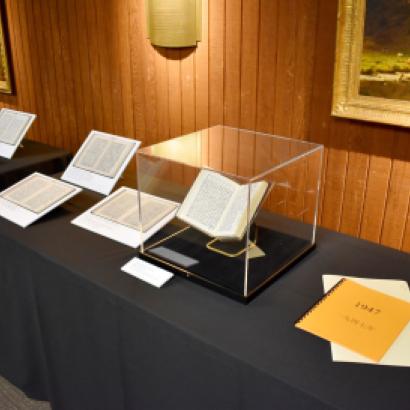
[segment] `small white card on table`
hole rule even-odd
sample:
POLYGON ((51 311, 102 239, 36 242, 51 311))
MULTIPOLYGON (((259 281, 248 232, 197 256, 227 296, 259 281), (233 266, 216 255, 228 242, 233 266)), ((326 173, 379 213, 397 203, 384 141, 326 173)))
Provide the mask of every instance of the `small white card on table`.
POLYGON ((11 159, 36 117, 36 114, 27 113, 4 108, 0 110, 0 157, 11 159))
POLYGON ((127 138, 97 131, 91 131, 87 138, 62 176, 63 180, 102 194, 108 195, 112 190, 128 164, 134 155, 141 142, 127 138))
POLYGON ((149 263, 140 259, 135 257, 121 268, 121 270, 133 276, 150 284, 155 287, 160 288, 174 276, 173 274, 167 271, 149 263))
POLYGON ((24 228, 25 228, 80 192, 81 188, 76 187, 56 179, 44 175, 39 173, 34 173, 27 177, 0 193, 0 216, 24 228))

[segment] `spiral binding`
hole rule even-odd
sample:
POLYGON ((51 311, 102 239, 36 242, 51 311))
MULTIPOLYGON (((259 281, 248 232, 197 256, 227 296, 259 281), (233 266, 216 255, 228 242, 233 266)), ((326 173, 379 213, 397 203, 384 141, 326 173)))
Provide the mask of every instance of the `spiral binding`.
POLYGON ((333 294, 335 290, 343 284, 346 280, 347 279, 343 278, 335 285, 319 300, 301 316, 295 323, 295 325, 299 324, 301 322, 308 316, 324 301, 332 294, 333 294))

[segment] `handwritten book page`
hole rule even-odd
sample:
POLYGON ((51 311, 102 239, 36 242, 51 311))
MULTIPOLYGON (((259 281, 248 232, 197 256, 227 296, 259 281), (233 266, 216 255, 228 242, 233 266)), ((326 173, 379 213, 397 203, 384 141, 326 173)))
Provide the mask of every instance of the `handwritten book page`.
POLYGON ((3 110, 0 114, 0 142, 7 144, 13 145, 17 144, 28 123, 31 121, 32 117, 30 114, 21 113, 13 111, 7 110, 3 110))
POLYGON ((40 214, 53 205, 65 198, 76 190, 76 188, 62 182, 40 174, 35 173, 16 184, 0 194, 1 197, 11 202, 36 214, 40 214))
POLYGON ((215 238, 240 240, 245 235, 247 224, 247 214, 248 200, 250 199, 249 209, 250 219, 254 216, 270 185, 265 181, 261 181, 250 184, 240 184, 214 171, 203 169, 199 174, 178 211, 178 218, 189 224, 208 235, 215 238))
POLYGON ((125 189, 116 193, 108 200, 91 212, 95 215, 129 227, 139 231, 142 226, 142 232, 146 232, 176 209, 177 205, 153 196, 141 193, 142 210, 141 214, 142 218, 142 224, 140 221, 138 191, 125 189))
POLYGON ((128 141, 125 139, 120 140, 101 133, 94 133, 93 138, 87 141, 83 150, 79 152, 78 156, 74 162, 74 166, 98 174, 105 176, 109 178, 114 178, 123 163, 135 145, 132 139, 128 141))

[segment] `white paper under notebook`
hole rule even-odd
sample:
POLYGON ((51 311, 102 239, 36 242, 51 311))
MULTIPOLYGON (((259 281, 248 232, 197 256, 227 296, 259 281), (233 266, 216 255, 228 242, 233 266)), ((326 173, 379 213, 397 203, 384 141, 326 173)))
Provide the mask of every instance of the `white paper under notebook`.
POLYGON ((141 142, 139 141, 119 136, 97 131, 91 131, 64 173, 62 179, 96 192, 106 195, 110 193, 135 153, 141 142))
MULTIPOLYGON (((402 366, 410 367, 410 322, 403 330, 400 335, 392 345, 378 364, 359 354, 332 342, 331 347, 332 357, 335 362, 347 362, 373 364, 381 365, 402 366)), ((385 279, 374 279, 350 277, 337 275, 322 275, 324 292, 328 291, 342 279, 347 278, 369 288, 379 291, 391 296, 410 302, 410 292, 409 287, 406 281, 385 279)))
POLYGON ((174 202, 170 201, 147 194, 142 193, 143 210, 142 214, 143 220, 143 233, 140 232, 139 218, 138 191, 127 187, 122 187, 73 220, 72 224, 121 243, 131 247, 136 248, 140 245, 142 240, 146 240, 159 230, 175 217, 179 204, 174 202))
POLYGON ((174 276, 173 274, 167 271, 149 263, 140 259, 135 257, 122 267, 121 270, 158 288, 160 288, 174 276))

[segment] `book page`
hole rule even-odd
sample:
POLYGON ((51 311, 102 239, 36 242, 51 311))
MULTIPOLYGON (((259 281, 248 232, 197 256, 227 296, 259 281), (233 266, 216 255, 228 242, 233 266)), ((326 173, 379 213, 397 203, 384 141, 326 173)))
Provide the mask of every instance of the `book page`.
POLYGON ((198 176, 186 197, 177 216, 184 221, 212 236, 216 236, 216 229, 221 220, 223 214, 229 206, 230 202, 238 187, 237 183, 215 172, 206 170, 202 170, 198 176))
POLYGON ((2 111, 0 114, 0 142, 11 145, 16 145, 21 135, 31 118, 26 115, 18 113, 6 111, 2 111))
POLYGON ((34 213, 39 214, 75 191, 75 188, 68 185, 57 180, 40 175, 34 174, 5 191, 1 195, 1 197, 22 207, 34 213))
POLYGON ((130 140, 131 141, 116 140, 111 137, 96 133, 94 133, 79 154, 78 157, 74 163, 74 166, 106 177, 113 178, 117 173, 134 146, 134 141, 130 140))
POLYGON ((111 178, 115 176, 124 161, 132 149, 134 144, 121 141, 111 141, 108 147, 102 155, 94 171, 100 174, 111 178))
MULTIPOLYGON (((115 222, 119 222, 124 216, 138 209, 138 194, 130 191, 124 191, 119 193, 115 193, 108 198, 101 206, 97 207, 93 212, 94 215, 100 216, 115 222)), ((138 225, 134 229, 139 229, 138 225)))
MULTIPOLYGON (((238 187, 237 191, 234 197, 233 197, 230 205, 225 212, 221 221, 217 228, 218 237, 224 238, 225 237, 236 237, 237 239, 241 239, 245 232, 247 224, 247 208, 249 192, 249 185, 245 184, 238 187)), ((261 181, 263 182, 254 183, 250 185, 250 218, 252 218, 255 213, 257 208, 265 193, 268 186, 267 182, 261 181)))
POLYGON ((102 155, 108 145, 108 141, 99 137, 95 137, 88 141, 78 158, 74 164, 76 167, 88 170, 93 171, 99 159, 102 155))
MULTIPOLYGON (((112 198, 107 200, 99 207, 92 211, 94 215, 99 216, 129 227, 136 230, 140 230, 138 192, 133 190, 123 190, 125 191, 115 193, 112 198)), ((153 196, 142 194, 142 229, 144 233, 170 213, 175 210, 176 205, 172 204, 153 196)))

